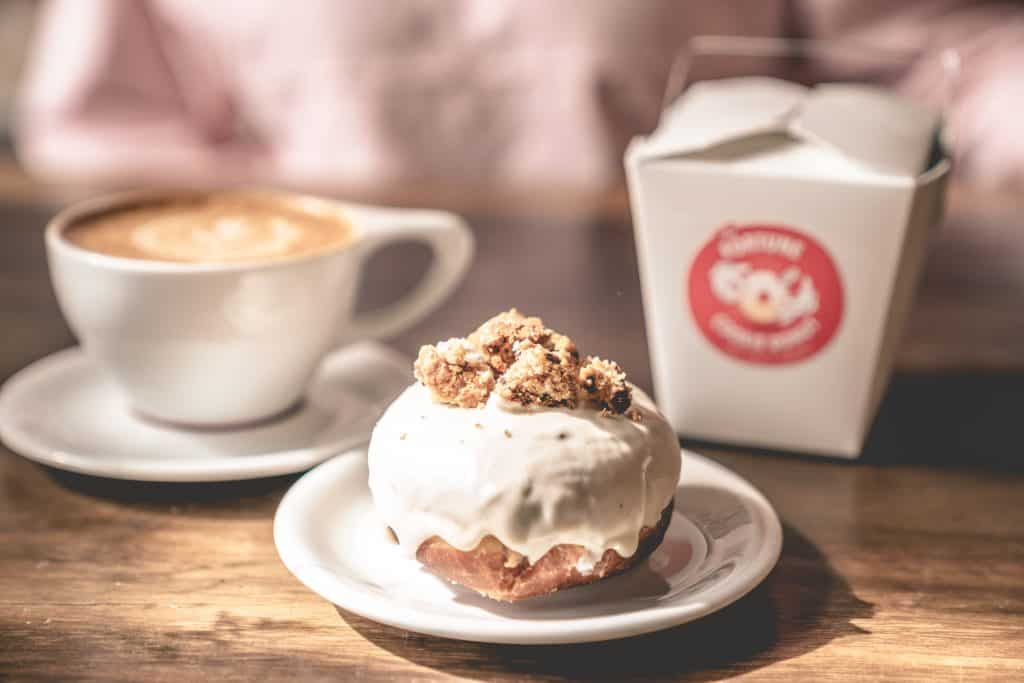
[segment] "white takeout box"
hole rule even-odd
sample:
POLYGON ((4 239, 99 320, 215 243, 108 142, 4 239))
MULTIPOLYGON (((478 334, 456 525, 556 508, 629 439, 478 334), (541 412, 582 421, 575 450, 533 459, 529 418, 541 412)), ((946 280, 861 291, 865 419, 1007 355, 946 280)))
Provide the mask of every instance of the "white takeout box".
POLYGON ((949 163, 938 144, 938 116, 884 91, 863 85, 830 84, 809 88, 766 77, 697 82, 664 113, 656 132, 633 140, 625 154, 657 401, 678 432, 695 438, 857 458, 885 389, 904 322, 920 274, 932 228, 940 221, 949 163))

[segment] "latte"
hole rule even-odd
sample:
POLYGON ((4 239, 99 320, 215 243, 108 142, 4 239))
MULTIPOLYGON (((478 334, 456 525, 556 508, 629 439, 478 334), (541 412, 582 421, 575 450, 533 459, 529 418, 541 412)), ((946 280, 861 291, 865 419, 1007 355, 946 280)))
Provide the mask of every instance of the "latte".
POLYGON ((345 218, 326 201, 297 198, 281 198, 269 193, 222 192, 142 203, 91 216, 68 226, 63 237, 80 248, 112 256, 135 259, 191 263, 236 263, 293 258, 338 248, 353 240, 352 228, 345 218))

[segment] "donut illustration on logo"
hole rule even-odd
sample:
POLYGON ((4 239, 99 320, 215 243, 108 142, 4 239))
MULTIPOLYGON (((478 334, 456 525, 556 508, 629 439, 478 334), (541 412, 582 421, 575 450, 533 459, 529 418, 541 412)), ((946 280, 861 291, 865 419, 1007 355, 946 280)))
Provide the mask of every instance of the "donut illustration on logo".
POLYGON ((836 267, 829 253, 810 236, 789 227, 766 224, 730 225, 715 232, 697 254, 687 276, 688 300, 695 322, 710 343, 729 356, 752 363, 781 364, 805 360, 824 348, 836 333, 843 315, 843 287, 836 267))

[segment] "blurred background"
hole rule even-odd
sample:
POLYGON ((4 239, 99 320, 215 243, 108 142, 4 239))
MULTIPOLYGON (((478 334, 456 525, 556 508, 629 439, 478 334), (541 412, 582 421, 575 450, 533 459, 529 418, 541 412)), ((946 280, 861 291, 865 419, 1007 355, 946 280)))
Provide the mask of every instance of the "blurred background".
MULTIPOLYGON (((294 186, 331 193, 443 187, 604 192, 622 186, 622 150, 633 135, 650 131, 657 121, 674 61, 691 36, 702 34, 797 37, 857 41, 883 48, 955 49, 963 70, 948 111, 960 181, 989 188, 1017 188, 1024 168, 1024 136, 1018 135, 1017 113, 1024 105, 1024 4, 937 0, 769 0, 621 2, 617 0, 406 0, 381 4, 356 0, 312 0, 287 6, 268 0, 208 3, 185 0, 2 0, 0 12, 0 137, 8 186, 25 171, 33 182, 49 185, 207 185, 244 182, 294 186)), ((922 69, 910 69, 896 86, 919 91, 932 81, 922 69)))
POLYGON ((3 0, 0 4, 0 146, 5 156, 9 159, 13 151, 12 131, 15 97, 30 38, 40 0, 3 0))

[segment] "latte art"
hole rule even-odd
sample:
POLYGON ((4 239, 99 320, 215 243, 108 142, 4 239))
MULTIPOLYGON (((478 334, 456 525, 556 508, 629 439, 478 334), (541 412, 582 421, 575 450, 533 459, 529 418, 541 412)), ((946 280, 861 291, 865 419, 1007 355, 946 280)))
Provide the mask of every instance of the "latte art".
POLYGON ((71 226, 64 235, 79 247, 113 256, 164 261, 199 263, 229 263, 279 259, 306 255, 341 246, 351 241, 351 228, 342 216, 327 202, 286 202, 269 195, 222 193, 184 200, 168 201, 123 209, 96 216, 71 226))
POLYGON ((131 233, 132 242, 141 251, 155 258, 182 261, 211 261, 224 262, 286 256, 302 238, 304 231, 286 219, 278 217, 227 216, 215 219, 211 225, 198 225, 176 216, 165 216, 140 225, 131 233))

